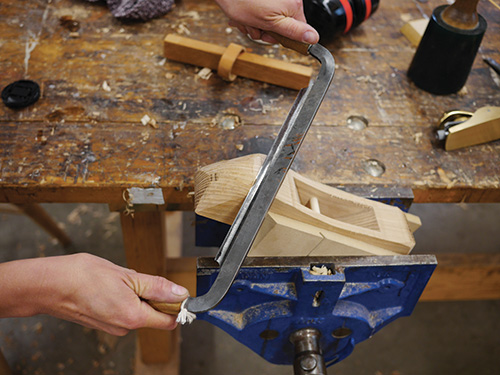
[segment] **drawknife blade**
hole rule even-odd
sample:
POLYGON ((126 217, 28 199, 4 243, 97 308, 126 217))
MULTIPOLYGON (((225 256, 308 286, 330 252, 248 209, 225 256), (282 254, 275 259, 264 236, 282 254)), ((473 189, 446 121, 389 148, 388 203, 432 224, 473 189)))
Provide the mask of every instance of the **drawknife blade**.
POLYGON ((305 89, 300 91, 253 184, 223 242, 216 257, 216 261, 221 265, 218 276, 207 293, 197 297, 189 297, 185 304, 185 308, 192 313, 200 313, 214 308, 223 298, 231 286, 248 253, 260 227, 283 181, 327 91, 333 77, 335 69, 335 62, 331 53, 323 46, 317 44, 308 46, 307 52, 322 64, 316 80, 305 89))

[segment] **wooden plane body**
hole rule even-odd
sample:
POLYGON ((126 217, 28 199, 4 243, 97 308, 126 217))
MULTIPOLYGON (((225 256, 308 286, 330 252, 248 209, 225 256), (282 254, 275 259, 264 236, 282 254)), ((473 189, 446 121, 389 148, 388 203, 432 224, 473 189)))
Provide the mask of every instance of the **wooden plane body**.
MULTIPOLYGON (((290 169, 253 244, 250 255, 259 256, 378 255, 408 254, 415 244, 412 233, 420 224, 419 219, 413 215, 406 214, 396 207, 363 198, 311 180, 295 172, 290 169)), ((197 214, 225 223, 231 224, 255 179, 266 155, 254 154, 217 163, 201 168, 195 176, 195 210, 197 214)))

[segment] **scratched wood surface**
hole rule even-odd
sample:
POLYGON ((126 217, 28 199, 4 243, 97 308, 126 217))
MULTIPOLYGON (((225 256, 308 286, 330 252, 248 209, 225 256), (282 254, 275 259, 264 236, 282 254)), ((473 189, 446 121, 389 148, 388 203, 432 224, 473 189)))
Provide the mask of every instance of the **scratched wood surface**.
MULTIPOLYGON (((226 18, 213 2, 206 0, 182 0, 167 16, 148 22, 124 22, 114 19, 104 5, 75 0, 0 0, 0 88, 15 80, 27 78, 37 81, 42 89, 41 99, 29 108, 15 111, 0 104, 0 201, 83 202, 123 203, 122 192, 126 187, 160 187, 170 208, 192 209, 193 176, 198 167, 221 160, 256 152, 267 152, 296 96, 295 91, 240 78, 231 84, 214 76, 205 81, 196 75, 200 68, 163 60, 162 41, 166 34, 174 32, 200 40, 223 45, 236 41, 255 53, 320 68, 314 60, 283 48, 252 43, 235 30, 228 32, 226 18), (141 125, 141 118, 146 114, 157 121, 157 128, 141 125), (228 128, 226 117, 238 117, 235 129, 228 128), (68 18, 79 22, 72 32, 68 26, 68 18)), ((438 97, 419 90, 405 76, 415 50, 399 31, 406 20, 428 15, 441 1, 422 2, 385 0, 375 14, 357 29, 328 45, 336 59, 337 69, 332 86, 294 164, 294 169, 315 180, 335 186, 370 187, 410 187, 418 202, 500 202, 500 141, 446 153, 434 140, 434 128, 443 111, 454 109, 473 111, 485 105, 500 105, 500 79, 481 59, 488 56, 500 62, 500 10, 487 0, 480 1, 479 11, 488 20, 488 29, 468 80, 465 93, 438 97), (385 165, 385 173, 378 178, 365 173, 363 161, 375 158, 385 165), (346 122, 350 115, 364 116, 370 123, 364 131, 350 130, 346 122)))

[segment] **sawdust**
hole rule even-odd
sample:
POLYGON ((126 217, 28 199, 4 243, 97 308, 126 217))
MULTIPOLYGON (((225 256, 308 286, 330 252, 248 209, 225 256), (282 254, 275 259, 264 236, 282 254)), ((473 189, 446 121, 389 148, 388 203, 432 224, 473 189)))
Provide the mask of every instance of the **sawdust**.
POLYGON ((457 182, 456 180, 453 180, 449 178, 447 173, 440 167, 439 166, 436 170, 438 175, 443 182, 447 184, 446 188, 449 189, 453 187, 457 182))
POLYGON ((378 81, 374 79, 370 76, 361 76, 356 78, 356 81, 361 82, 370 83, 375 85, 375 96, 378 97, 385 93, 386 91, 385 87, 378 81))
POLYGON ((150 136, 150 133, 146 130, 141 133, 141 139, 144 144, 149 138, 150 136))
POLYGON ((82 204, 83 205, 79 205, 69 213, 66 219, 70 224, 76 225, 80 225, 82 222, 81 215, 88 213, 89 209, 90 208, 86 205, 82 204))
POLYGON ((422 132, 418 132, 414 134, 413 133, 413 137, 414 139, 416 144, 420 144, 421 139, 423 135, 423 133, 422 132))

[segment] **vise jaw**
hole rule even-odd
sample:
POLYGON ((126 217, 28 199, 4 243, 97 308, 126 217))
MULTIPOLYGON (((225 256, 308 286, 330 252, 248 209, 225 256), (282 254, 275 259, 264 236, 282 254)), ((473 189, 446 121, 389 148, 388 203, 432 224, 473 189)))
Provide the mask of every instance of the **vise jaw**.
MULTIPOLYGON (((369 338, 380 329, 397 318, 411 314, 437 263, 434 255, 400 255, 394 256, 342 257, 279 257, 247 258, 228 293, 217 307, 199 315, 198 319, 206 320, 222 329, 265 359, 274 364, 290 365, 294 363, 294 341, 298 331, 313 330, 318 333, 321 352, 327 367, 344 359, 353 351, 355 345, 369 338), (319 269, 328 272, 315 272, 319 269)), ((219 268, 218 264, 209 258, 199 258, 198 263, 197 292, 202 295, 209 289, 216 278, 219 268)))

